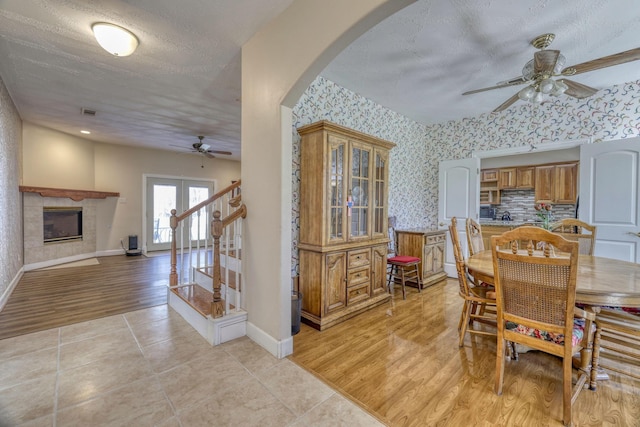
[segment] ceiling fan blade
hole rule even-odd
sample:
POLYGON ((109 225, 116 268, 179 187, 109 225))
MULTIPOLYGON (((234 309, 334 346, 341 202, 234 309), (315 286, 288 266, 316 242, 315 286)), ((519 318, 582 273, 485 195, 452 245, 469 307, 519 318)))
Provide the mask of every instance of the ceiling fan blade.
POLYGON ((517 93, 511 97, 506 101, 491 112, 499 112, 504 110, 519 100, 518 93, 517 93))
POLYGON ((537 74, 543 73, 548 74, 552 74, 557 62, 560 52, 559 50, 542 50, 534 53, 534 72, 537 74))
POLYGON ((228 151, 211 150, 207 150, 208 153, 210 153, 224 155, 232 155, 232 153, 228 151))
POLYGON ((486 91, 508 87, 516 85, 519 85, 527 82, 528 81, 523 78, 520 79, 522 80, 515 80, 515 79, 510 81, 504 82, 495 86, 484 88, 468 91, 463 93, 462 95, 466 95, 473 94, 486 91))
POLYGON ((171 144, 169 144, 169 146, 178 148, 186 150, 192 151, 194 150, 190 147, 185 147, 177 145, 171 144))
POLYGON ((589 97, 596 93, 599 90, 571 80, 565 79, 559 79, 569 87, 564 93, 566 95, 581 99, 589 97))
POLYGON ((211 158, 215 158, 215 156, 208 151, 204 151, 206 152, 202 152, 206 157, 211 158))
POLYGON ((562 75, 573 75, 621 64, 638 60, 640 60, 640 48, 633 49, 592 60, 568 67, 562 70, 562 75))
POLYGON ((523 83, 530 81, 523 76, 518 76, 518 77, 506 80, 497 83, 495 84, 499 86, 508 85, 515 85, 523 83))

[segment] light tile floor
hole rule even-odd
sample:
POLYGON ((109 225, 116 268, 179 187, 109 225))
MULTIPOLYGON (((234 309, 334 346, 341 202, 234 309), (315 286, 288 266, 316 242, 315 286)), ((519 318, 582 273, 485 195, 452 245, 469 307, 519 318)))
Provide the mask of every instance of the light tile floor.
POLYGON ((0 426, 184 426, 382 426, 373 417, 288 359, 279 360, 245 336, 213 348, 174 311, 165 305, 143 310, 21 336, 0 341, 0 426))

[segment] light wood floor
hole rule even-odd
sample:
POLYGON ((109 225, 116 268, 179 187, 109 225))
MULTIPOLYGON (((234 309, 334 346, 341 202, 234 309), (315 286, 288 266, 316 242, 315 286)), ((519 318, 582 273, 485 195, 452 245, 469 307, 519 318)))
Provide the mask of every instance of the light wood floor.
POLYGON ((6 338, 128 312, 167 303, 167 285, 169 281, 170 259, 167 254, 162 256, 147 258, 143 256, 120 256, 100 257, 98 265, 84 266, 25 272, 0 314, 0 339, 6 338))
MULTIPOLYGON (((495 338, 479 336, 466 337, 464 347, 459 348, 457 342, 457 327, 462 301, 457 294, 457 282, 449 280, 426 289, 420 294, 413 288, 407 289, 407 300, 403 302, 399 288, 393 301, 322 332, 303 324, 300 333, 294 337, 294 353, 290 358, 360 405, 389 426, 549 426, 562 425, 561 364, 559 359, 540 352, 521 353, 519 360, 507 362, 503 396, 494 394, 495 364, 495 338)), ((598 391, 582 390, 573 409, 574 424, 578 426, 640 426, 640 382, 629 377, 611 373, 611 380, 599 383, 598 391)))
MULTIPOLYGON (((561 403, 560 362, 556 358, 537 352, 521 354, 519 361, 507 363, 503 396, 497 396, 493 391, 495 368, 495 341, 486 337, 467 337, 463 348, 458 347, 456 330, 461 308, 456 282, 450 281, 426 289, 420 294, 413 288, 408 289, 406 302, 400 297, 321 333, 303 324, 300 333, 294 337, 294 353, 290 359, 313 373, 389 426, 561 426, 561 403)), ((168 257, 122 257, 101 257, 99 266, 78 267, 25 273, 0 316, 0 338, 4 338, 126 312, 165 303, 168 277, 168 257)), ((576 426, 640 426, 640 381, 610 372, 611 380, 600 383, 597 391, 583 390, 574 406, 574 418, 576 426)))

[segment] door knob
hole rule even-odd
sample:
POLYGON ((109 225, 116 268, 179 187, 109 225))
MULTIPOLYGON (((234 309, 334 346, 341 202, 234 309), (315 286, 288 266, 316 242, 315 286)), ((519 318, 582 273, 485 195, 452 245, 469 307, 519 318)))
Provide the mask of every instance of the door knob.
POLYGON ((633 232, 627 232, 627 234, 633 235, 637 237, 640 237, 640 232, 635 233, 633 232))

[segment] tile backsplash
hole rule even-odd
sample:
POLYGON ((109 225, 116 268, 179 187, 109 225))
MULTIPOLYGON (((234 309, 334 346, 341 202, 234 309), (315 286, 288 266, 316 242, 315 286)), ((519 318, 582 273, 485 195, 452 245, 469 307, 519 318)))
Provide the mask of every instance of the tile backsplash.
MULTIPOLYGON (((537 219, 535 207, 535 199, 534 190, 502 190, 500 199, 501 203, 493 206, 497 208, 497 219, 500 219, 505 211, 509 211, 511 215, 512 220, 517 221, 524 221, 537 219)), ((554 204, 552 211, 552 220, 559 220, 565 218, 571 218, 575 217, 575 205, 569 204, 554 204)))

